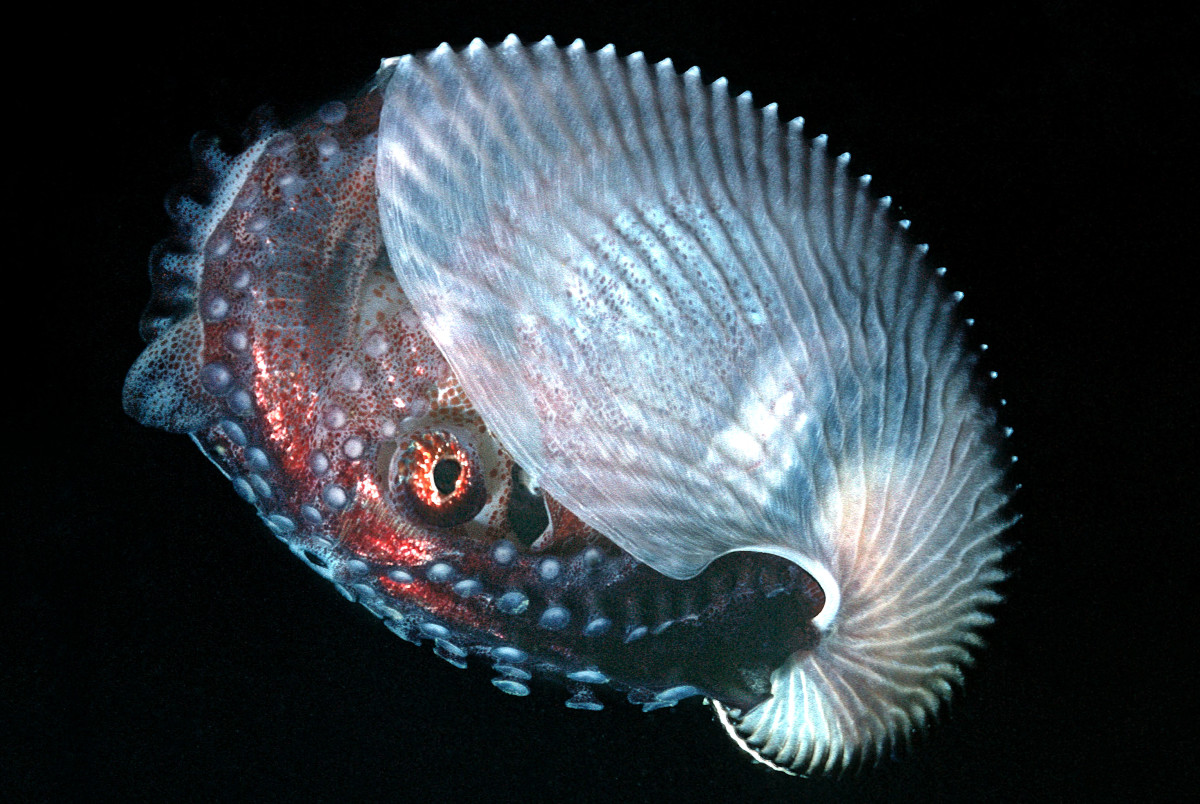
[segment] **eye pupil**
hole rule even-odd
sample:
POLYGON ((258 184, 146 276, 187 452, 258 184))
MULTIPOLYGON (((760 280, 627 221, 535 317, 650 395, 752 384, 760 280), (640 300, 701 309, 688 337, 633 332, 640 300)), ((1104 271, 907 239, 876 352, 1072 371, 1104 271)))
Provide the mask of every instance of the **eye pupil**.
POLYGON ((438 492, 443 495, 449 495, 455 490, 459 476, 461 472, 461 467, 458 461, 453 459, 442 459, 437 462, 433 469, 433 482, 438 492))
POLYGON ((467 523, 480 513, 488 500, 488 490, 480 469, 479 457, 472 443, 464 437, 449 431, 430 430, 413 432, 400 439, 396 451, 390 459, 388 484, 392 501, 401 515, 430 526, 448 528, 467 523))

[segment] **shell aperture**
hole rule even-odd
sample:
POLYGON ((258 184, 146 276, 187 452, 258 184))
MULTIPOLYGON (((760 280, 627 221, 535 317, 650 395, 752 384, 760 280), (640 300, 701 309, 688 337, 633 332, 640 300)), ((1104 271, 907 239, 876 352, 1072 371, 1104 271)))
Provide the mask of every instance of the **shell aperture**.
POLYGON ((705 693, 736 743, 767 764, 796 772, 826 771, 878 752, 933 713, 959 679, 996 595, 1008 490, 994 417, 978 397, 971 354, 947 294, 881 200, 800 128, 690 71, 547 40, 528 47, 515 40, 387 61, 362 97, 260 140, 221 171, 210 207, 180 210, 192 230, 186 251, 155 263, 155 297, 143 326, 151 342, 126 381, 126 409, 146 423, 190 433, 288 546, 410 641, 432 640, 437 655, 461 667, 473 654, 493 661, 500 690, 525 695, 533 673, 559 677, 574 690, 568 707, 599 708, 590 686, 611 684, 648 709, 705 693))

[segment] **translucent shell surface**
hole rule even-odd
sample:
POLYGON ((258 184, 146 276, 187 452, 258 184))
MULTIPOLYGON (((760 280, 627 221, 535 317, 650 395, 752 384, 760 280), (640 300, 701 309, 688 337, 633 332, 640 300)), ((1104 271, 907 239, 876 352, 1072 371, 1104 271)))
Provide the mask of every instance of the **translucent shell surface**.
POLYGON ((959 681, 1001 578, 999 533, 1011 522, 1000 435, 977 390, 974 359, 947 293, 882 201, 794 122, 672 65, 545 41, 528 47, 515 40, 387 60, 361 98, 256 143, 226 171, 183 256, 158 264, 146 330, 152 340, 127 380, 126 409, 146 423, 191 433, 283 540, 409 640, 434 639, 437 654, 462 667, 472 653, 494 661, 500 690, 524 695, 533 672, 561 678, 573 689, 569 707, 599 708, 590 686, 611 684, 648 709, 704 693, 734 740, 761 761, 792 772, 832 770, 877 753, 929 717, 959 681))

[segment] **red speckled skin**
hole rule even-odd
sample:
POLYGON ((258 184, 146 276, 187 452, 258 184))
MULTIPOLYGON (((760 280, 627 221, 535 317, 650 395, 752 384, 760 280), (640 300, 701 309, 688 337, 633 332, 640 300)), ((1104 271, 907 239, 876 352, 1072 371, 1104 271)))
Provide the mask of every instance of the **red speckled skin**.
MULTIPOLYGON (((532 672, 576 678, 571 706, 599 706, 582 684, 609 680, 647 708, 674 703, 671 688, 690 688, 742 707, 762 699, 770 670, 793 651, 816 644, 810 621, 823 603, 818 585, 793 565, 771 556, 741 553, 721 559, 694 580, 674 582, 643 566, 558 504, 534 492, 474 410, 391 273, 377 221, 374 173, 380 94, 377 83, 348 105, 332 104, 311 119, 260 141, 224 171, 211 207, 182 204, 175 215, 189 232, 188 254, 160 254, 152 273, 155 294, 143 326, 151 343, 127 380, 125 408, 146 423, 190 433, 289 547, 410 641, 433 638, 438 655, 461 667, 470 653, 489 655, 502 671, 496 686, 521 695, 532 672), (463 515, 434 521, 412 499, 433 496, 432 460, 405 459, 421 446, 450 444, 460 463, 457 483, 483 483, 472 495, 449 493, 473 501, 463 515)), ((215 149, 200 154, 208 162, 221 162, 215 149)))

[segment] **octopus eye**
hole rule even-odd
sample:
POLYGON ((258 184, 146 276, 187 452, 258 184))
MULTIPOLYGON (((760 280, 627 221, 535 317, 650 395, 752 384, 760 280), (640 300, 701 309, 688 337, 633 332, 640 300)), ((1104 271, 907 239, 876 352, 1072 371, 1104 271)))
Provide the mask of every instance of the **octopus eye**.
POLYGON ((480 512, 487 500, 487 493, 476 451, 469 443, 452 433, 440 429, 410 435, 401 442, 393 458, 389 474, 392 499, 397 508, 414 516, 422 522, 436 527, 449 528, 468 522, 480 512))

